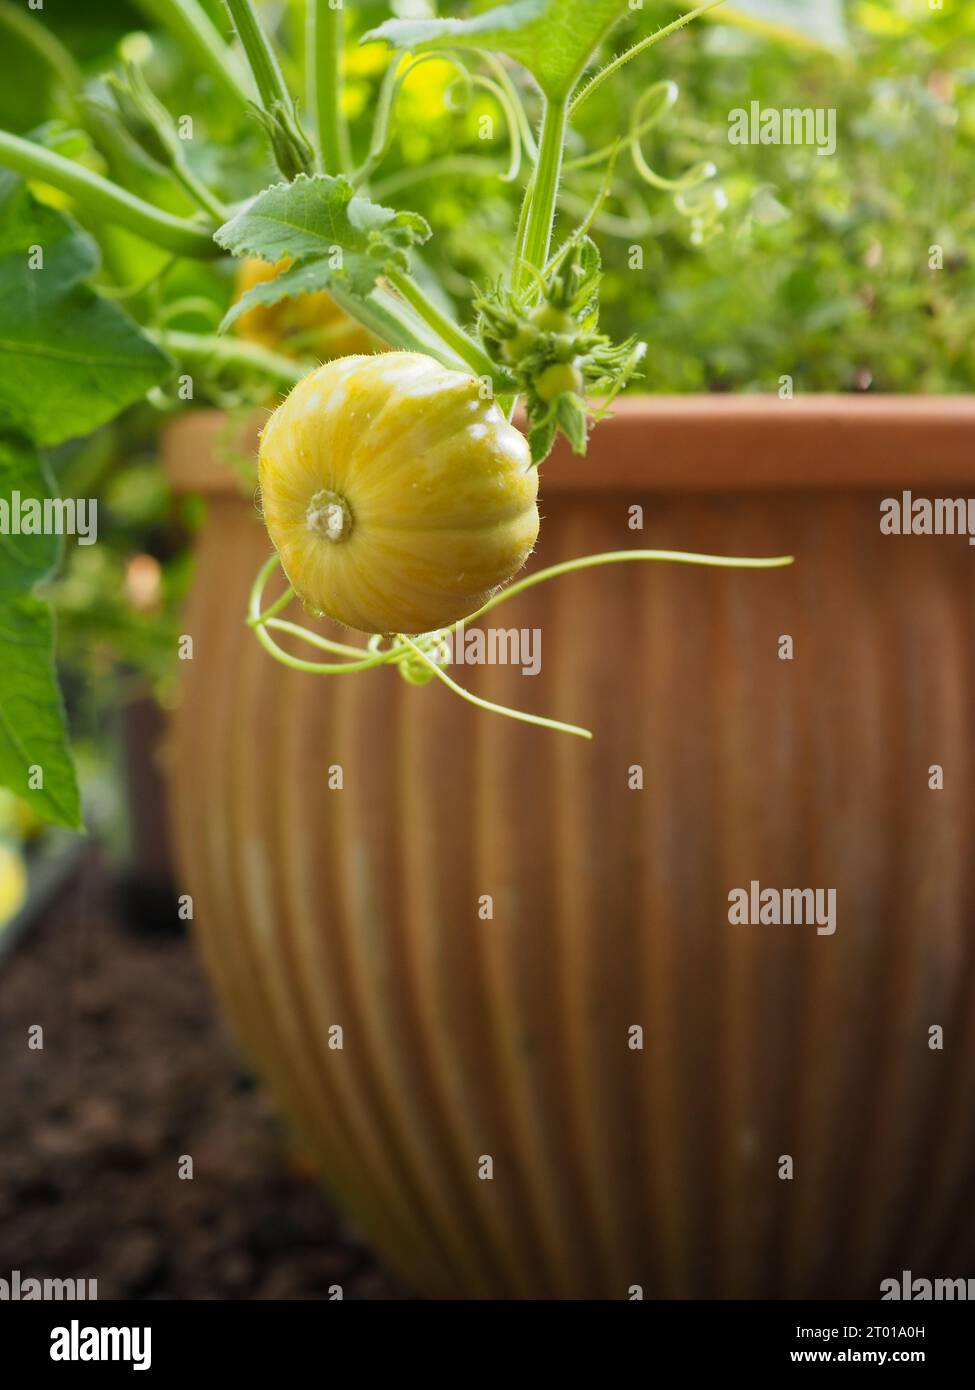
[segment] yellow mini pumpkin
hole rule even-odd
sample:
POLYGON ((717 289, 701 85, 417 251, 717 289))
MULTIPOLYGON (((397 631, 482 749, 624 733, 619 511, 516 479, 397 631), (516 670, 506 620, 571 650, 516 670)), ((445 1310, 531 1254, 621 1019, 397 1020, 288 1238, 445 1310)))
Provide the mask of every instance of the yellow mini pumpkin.
MULTIPOLYGON (((351 317, 324 291, 279 300, 272 305, 257 305, 241 315, 236 324, 236 332, 245 339, 271 349, 300 356, 327 359, 373 351, 377 345, 364 327, 351 317)), ((248 291, 260 284, 269 282, 289 267, 290 259, 284 259, 273 265, 255 257, 239 261, 236 279, 236 296, 238 300, 248 291)))
POLYGON ((292 586, 311 609, 364 632, 416 634, 443 627, 469 615, 520 569, 533 548, 538 533, 537 478, 526 440, 505 418, 495 402, 482 399, 480 381, 419 353, 394 352, 332 361, 303 379, 265 425, 260 445, 260 480, 264 520, 292 586))

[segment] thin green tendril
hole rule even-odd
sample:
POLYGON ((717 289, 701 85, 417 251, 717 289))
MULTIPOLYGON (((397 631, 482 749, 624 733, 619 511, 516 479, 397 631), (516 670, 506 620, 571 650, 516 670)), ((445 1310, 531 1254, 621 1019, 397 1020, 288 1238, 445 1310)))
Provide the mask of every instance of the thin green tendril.
MULTIPOLYGON (((571 161, 566 166, 566 172, 578 172, 614 160, 620 150, 628 148, 636 172, 641 180, 656 190, 672 194, 675 209, 691 222, 692 243, 700 246, 717 234, 721 215, 728 204, 723 189, 713 183, 718 171, 712 161, 699 161, 674 178, 665 177, 652 167, 643 152, 642 141, 674 107, 679 97, 679 88, 673 81, 663 80, 650 85, 633 107, 628 134, 601 148, 571 161)), ((603 195, 596 209, 596 214, 602 211, 603 195)))
POLYGON ((400 639, 414 652, 415 656, 427 664, 434 675, 456 693, 470 703, 486 711, 500 714, 515 720, 528 723, 560 732, 565 732, 589 740, 593 737, 592 732, 583 728, 503 706, 476 696, 462 687, 450 677, 418 646, 405 636, 400 639))
POLYGON ((453 680, 443 668, 450 658, 450 637, 517 595, 547 580, 598 566, 634 561, 651 561, 737 569, 773 569, 793 564, 793 556, 761 558, 720 556, 668 550, 627 550, 589 555, 555 565, 522 578, 491 597, 479 610, 449 627, 411 638, 403 634, 370 636, 364 648, 333 641, 302 626, 277 617, 298 596, 291 585, 267 608, 262 608, 264 589, 281 561, 276 553, 259 570, 251 590, 247 622, 266 651, 285 667, 310 674, 329 675, 353 673, 394 665, 409 684, 422 685, 436 678, 464 700, 478 708, 522 722, 590 740, 594 735, 584 728, 496 704, 470 692, 453 680), (271 634, 271 630, 303 640, 316 649, 345 659, 338 662, 315 662, 298 658, 281 648, 271 634))
POLYGON ((456 68, 460 76, 445 90, 449 106, 454 86, 464 84, 470 92, 476 85, 490 92, 502 111, 508 131, 511 151, 508 169, 501 177, 503 182, 514 182, 520 172, 523 146, 533 155, 535 144, 524 107, 513 84, 501 65, 492 59, 488 62, 495 74, 495 79, 472 73, 457 52, 445 49, 416 56, 405 62, 398 57, 390 63, 381 85, 371 141, 366 160, 351 176, 352 183, 358 187, 366 183, 384 160, 392 144, 394 110, 407 78, 419 67, 428 62, 444 62, 456 68))

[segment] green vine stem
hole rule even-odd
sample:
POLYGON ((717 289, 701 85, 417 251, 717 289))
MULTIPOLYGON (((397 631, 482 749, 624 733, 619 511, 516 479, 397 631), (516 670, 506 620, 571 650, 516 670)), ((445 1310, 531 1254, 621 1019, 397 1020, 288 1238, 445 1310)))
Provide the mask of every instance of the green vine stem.
MULTIPOLYGON (((397 349, 427 354, 452 370, 463 371, 469 369, 468 363, 450 349, 439 334, 401 297, 378 285, 364 298, 347 294, 338 282, 329 287, 329 293, 336 303, 384 343, 397 349)), ((493 374, 497 375, 497 369, 492 367, 493 374)))
POLYGON ((524 265, 524 253, 529 215, 531 210, 534 187, 534 171, 528 181, 521 207, 516 232, 510 281, 513 287, 521 272, 524 265))
POLYGON ((571 99, 559 102, 547 100, 544 109, 537 161, 525 194, 515 248, 512 283, 516 291, 524 290, 532 277, 532 271, 541 271, 548 259, 558 198, 567 128, 570 120, 586 100, 629 61, 703 14, 721 4, 724 0, 711 1, 685 14, 633 46, 602 69, 571 99))
POLYGON ((253 92, 234 54, 197 0, 135 0, 139 7, 148 17, 168 30, 176 39, 186 53, 195 59, 202 70, 206 71, 237 104, 245 107, 253 98, 253 92))
POLYGON ((173 161, 172 172, 189 196, 198 206, 219 223, 229 220, 231 212, 207 187, 192 171, 184 158, 178 158, 173 161))
POLYGON ((529 724, 591 740, 593 735, 588 729, 489 702, 467 690, 447 675, 433 653, 442 652, 448 638, 510 599, 543 582, 575 572, 606 565, 635 561, 675 563, 718 568, 765 570, 793 565, 794 557, 731 557, 666 550, 630 550, 593 554, 557 564, 520 579, 494 595, 474 613, 447 628, 413 638, 397 633, 386 650, 379 650, 384 639, 373 635, 364 649, 337 642, 276 616, 298 596, 290 585, 267 609, 262 610, 263 593, 271 576, 281 563, 276 553, 261 567, 250 592, 247 621, 265 650, 284 666, 307 674, 326 675, 356 673, 387 665, 397 666, 406 679, 415 684, 424 682, 415 665, 418 661, 429 678, 435 677, 459 696, 478 708, 529 724), (269 629, 306 641, 312 647, 346 659, 339 662, 313 662, 287 653, 276 643, 269 629))
POLYGON ((307 0, 306 54, 308 106, 316 114, 318 138, 323 172, 335 175, 350 172, 351 159, 347 125, 342 106, 342 58, 344 46, 344 9, 328 0, 307 0))
POLYGON ((396 289, 423 320, 476 375, 490 379, 495 388, 502 392, 511 389, 513 382, 506 377, 481 345, 472 338, 432 302, 408 274, 388 267, 384 277, 396 289))
POLYGON ((80 206, 92 215, 120 225, 162 248, 197 259, 215 258, 224 254, 212 239, 214 229, 164 212, 82 166, 30 141, 0 130, 0 164, 26 177, 46 183, 75 198, 80 206))
POLYGON ((315 363, 292 360, 247 340, 172 330, 145 329, 146 334, 180 363, 210 368, 235 368, 262 373, 268 380, 285 390, 289 390, 314 368, 315 363))

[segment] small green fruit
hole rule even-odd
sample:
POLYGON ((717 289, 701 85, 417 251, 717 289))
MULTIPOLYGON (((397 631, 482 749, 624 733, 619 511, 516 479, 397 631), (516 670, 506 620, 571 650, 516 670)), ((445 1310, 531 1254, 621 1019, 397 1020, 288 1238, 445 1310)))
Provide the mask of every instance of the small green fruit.
POLYGON ((537 344, 539 335, 538 330, 528 325, 521 325, 514 336, 503 341, 501 347, 501 355, 504 362, 511 366, 517 366, 533 351, 537 344))
POLYGON ((539 398, 548 405, 563 395, 571 394, 582 395, 584 388, 584 379, 581 370, 572 363, 552 364, 544 370, 534 383, 535 390, 539 398))

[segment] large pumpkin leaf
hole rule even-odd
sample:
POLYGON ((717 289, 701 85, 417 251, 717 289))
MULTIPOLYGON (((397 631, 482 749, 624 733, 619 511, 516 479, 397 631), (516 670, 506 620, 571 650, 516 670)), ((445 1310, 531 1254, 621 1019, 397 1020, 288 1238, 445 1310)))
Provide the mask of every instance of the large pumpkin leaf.
POLYGON ((0 416, 38 444, 55 444, 98 428, 164 380, 170 369, 169 359, 141 333, 136 324, 114 304, 99 298, 84 282, 98 267, 97 245, 63 214, 34 200, 21 179, 3 172, 0 176, 0 416))
POLYGON ((569 96, 603 38, 628 12, 625 0, 515 0, 468 19, 389 20, 365 35, 363 41, 383 40, 398 50, 421 52, 449 49, 478 49, 507 54, 529 70, 549 99, 559 100, 569 96))
POLYGON ((840 49, 848 46, 848 35, 845 24, 841 0, 734 0, 734 3, 718 7, 711 15, 713 19, 734 22, 774 37, 800 41, 827 48, 840 49))
MULTIPOLYGON (((478 49, 507 54, 528 68, 548 97, 558 100, 571 93, 602 40, 628 11, 624 0, 515 0, 467 19, 389 20, 365 35, 362 42, 383 40, 396 49, 418 53, 454 49, 478 49)), ((846 47, 847 39, 841 0, 737 0, 710 11, 709 18, 738 23, 772 36, 834 48, 846 47)))
POLYGON ((406 268, 406 250, 427 240, 431 234, 429 226, 419 214, 388 209, 356 194, 348 180, 324 175, 298 176, 292 183, 280 183, 265 190, 216 232, 215 241, 236 256, 255 256, 272 263, 288 257, 297 262, 320 259, 331 260, 340 269, 345 258, 333 256, 336 250, 358 254, 345 269, 361 276, 363 255, 375 261, 374 279, 380 273, 383 263, 393 262, 406 268))
POLYGON ((80 799, 66 732, 64 713, 54 667, 54 621, 48 605, 33 595, 32 588, 54 570, 60 555, 60 538, 56 535, 16 535, 22 500, 43 501, 51 496, 39 457, 30 445, 11 436, 0 436, 0 782, 28 801, 47 819, 76 829, 81 826, 80 799))

